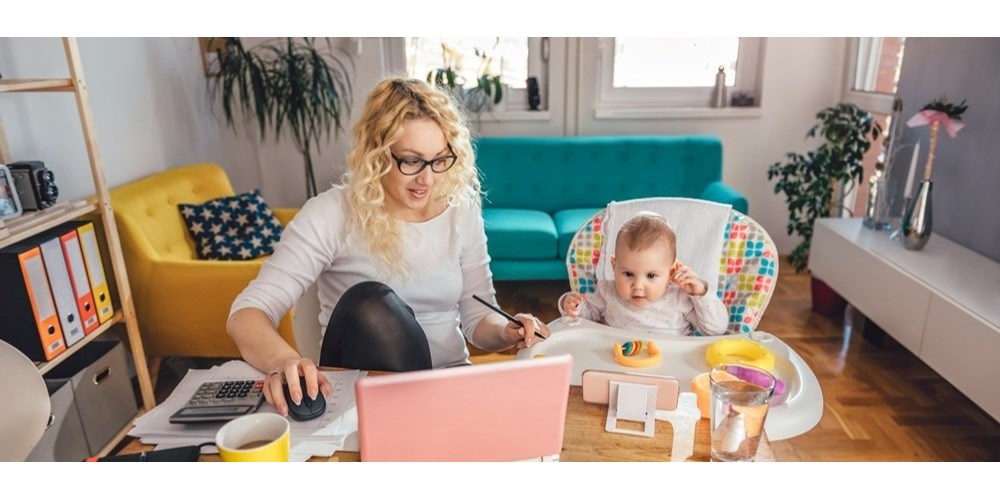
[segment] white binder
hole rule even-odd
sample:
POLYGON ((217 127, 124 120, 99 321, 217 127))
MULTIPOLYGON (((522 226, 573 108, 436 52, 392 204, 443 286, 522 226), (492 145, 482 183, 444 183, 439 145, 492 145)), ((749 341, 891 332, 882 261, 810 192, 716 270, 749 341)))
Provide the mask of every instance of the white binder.
POLYGON ((80 318, 67 265, 58 236, 43 242, 39 245, 42 255, 53 297, 67 347, 71 346, 84 338, 85 334, 80 318))

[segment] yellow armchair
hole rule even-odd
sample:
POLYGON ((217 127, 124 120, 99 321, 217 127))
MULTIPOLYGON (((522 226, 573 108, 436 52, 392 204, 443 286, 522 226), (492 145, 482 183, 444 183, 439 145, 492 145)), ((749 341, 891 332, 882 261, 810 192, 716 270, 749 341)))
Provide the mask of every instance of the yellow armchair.
MULTIPOLYGON (((121 240, 123 252, 141 334, 147 357, 156 358, 167 356, 202 357, 240 357, 239 351, 226 332, 226 322, 230 308, 235 298, 257 274, 266 257, 248 261, 221 261, 199 260, 178 208, 181 203, 199 204, 215 198, 234 195, 233 190, 223 168, 213 164, 195 164, 171 169, 111 190, 112 205, 121 240)), ((290 315, 286 315, 280 322, 277 330, 290 345, 295 346, 290 315)), ((298 209, 272 209, 282 225, 286 225, 298 209)))

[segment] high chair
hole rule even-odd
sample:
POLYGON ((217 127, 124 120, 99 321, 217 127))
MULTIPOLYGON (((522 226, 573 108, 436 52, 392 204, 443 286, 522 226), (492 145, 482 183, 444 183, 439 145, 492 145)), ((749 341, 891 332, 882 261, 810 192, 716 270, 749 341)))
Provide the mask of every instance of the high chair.
MULTIPOLYGON (((730 208, 728 220, 725 224, 721 254, 718 258, 718 279, 717 294, 729 311, 730 316, 727 334, 749 333, 755 330, 769 302, 776 283, 778 268, 778 254, 773 241, 763 227, 747 215, 730 208)), ((605 227, 609 225, 609 208, 607 207, 586 221, 572 238, 566 260, 571 290, 583 294, 594 293, 599 264, 606 255, 606 242, 613 242, 616 234, 605 234, 605 227)), ((634 200, 618 204, 618 215, 628 214, 630 205, 637 206, 631 215, 640 211, 640 207, 653 203, 672 204, 704 204, 706 209, 718 205, 710 202, 685 198, 651 198, 640 200, 634 200)), ((676 222, 667 218, 677 231, 679 240, 685 237, 676 222)))

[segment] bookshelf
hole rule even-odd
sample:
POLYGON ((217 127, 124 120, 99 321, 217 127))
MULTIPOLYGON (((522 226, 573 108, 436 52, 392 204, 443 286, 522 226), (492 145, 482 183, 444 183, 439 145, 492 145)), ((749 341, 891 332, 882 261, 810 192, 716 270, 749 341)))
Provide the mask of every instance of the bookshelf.
MULTIPOLYGON (((28 212, 18 218, 5 220, 0 228, 0 247, 5 247, 65 222, 89 216, 100 220, 109 258, 104 267, 116 286, 119 306, 114 316, 92 333, 52 360, 35 365, 43 375, 74 355, 84 345, 103 335, 114 325, 124 324, 141 394, 141 406, 137 410, 136 417, 153 408, 155 404, 153 389, 135 314, 135 310, 106 182, 91 109, 78 46, 75 38, 63 38, 62 41, 70 77, 61 79, 0 79, 0 93, 49 92, 69 92, 74 94, 95 191, 95 199, 59 203, 45 210, 28 212)), ((110 452, 132 425, 131 421, 119 431, 116 438, 104 448, 104 453, 110 452)))

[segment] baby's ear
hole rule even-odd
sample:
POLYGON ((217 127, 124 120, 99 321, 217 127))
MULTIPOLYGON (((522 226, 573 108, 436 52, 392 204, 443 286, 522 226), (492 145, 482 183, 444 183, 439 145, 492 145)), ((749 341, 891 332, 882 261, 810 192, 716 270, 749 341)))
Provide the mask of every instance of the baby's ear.
POLYGON ((610 260, 611 266, 614 271, 616 267, 616 259, 615 255, 611 255, 610 260))

